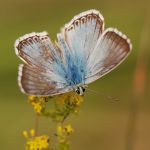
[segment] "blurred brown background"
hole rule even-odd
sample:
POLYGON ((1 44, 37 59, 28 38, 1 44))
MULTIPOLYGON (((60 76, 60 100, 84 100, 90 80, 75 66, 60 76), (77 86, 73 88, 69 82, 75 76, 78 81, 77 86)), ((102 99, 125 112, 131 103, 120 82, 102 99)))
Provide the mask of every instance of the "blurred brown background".
MULTIPOLYGON (((148 0, 138 1, 132 1, 128 0, 124 1, 114 0, 27 0, 23 1, 17 0, 1 0, 0 3, 0 84, 0 150, 23 150, 25 141, 22 135, 22 131, 25 129, 29 129, 34 127, 34 113, 27 101, 27 97, 20 92, 17 83, 17 76, 18 64, 22 62, 16 57, 13 45, 17 38, 27 33, 33 32, 48 31, 51 39, 55 40, 57 34, 62 26, 69 21, 75 15, 83 11, 94 8, 100 11, 103 15, 105 19, 106 27, 116 27, 124 33, 131 39, 133 46, 133 50, 130 56, 114 71, 90 85, 90 88, 101 94, 96 94, 88 91, 86 94, 84 103, 82 106, 79 116, 73 116, 70 121, 76 130, 72 137, 72 150, 150 150, 150 101, 149 103, 150 95, 149 89, 150 87, 150 73, 149 69, 150 65, 150 43, 149 45, 150 25, 149 21, 150 13, 148 0), (110 100, 107 96, 113 96, 118 97, 119 101, 110 100)), ((53 134, 54 125, 51 125, 51 122, 44 118, 41 118, 40 123, 40 132, 43 133, 53 134)))

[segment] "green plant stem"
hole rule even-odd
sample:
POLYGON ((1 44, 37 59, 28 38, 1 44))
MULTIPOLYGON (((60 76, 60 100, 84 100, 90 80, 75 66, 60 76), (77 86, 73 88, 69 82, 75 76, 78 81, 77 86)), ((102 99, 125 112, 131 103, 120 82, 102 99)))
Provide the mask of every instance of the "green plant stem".
POLYGON ((39 124, 39 115, 37 113, 35 116, 35 135, 38 136, 39 124))

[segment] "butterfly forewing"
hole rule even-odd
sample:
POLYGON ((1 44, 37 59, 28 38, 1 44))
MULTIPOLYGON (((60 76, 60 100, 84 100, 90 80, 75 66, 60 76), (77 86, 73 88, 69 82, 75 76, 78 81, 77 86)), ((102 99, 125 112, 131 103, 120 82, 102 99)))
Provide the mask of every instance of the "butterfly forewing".
POLYGON ((53 63, 55 56, 54 52, 56 51, 56 47, 51 41, 46 32, 41 32, 43 33, 33 33, 27 34, 23 36, 17 40, 16 40, 15 44, 16 54, 26 63, 32 66, 41 67, 50 67, 51 69, 51 64, 53 63))
POLYGON ((104 25, 104 21, 103 17, 98 11, 94 10, 90 10, 85 12, 84 12, 76 16, 67 24, 65 26, 63 30, 63 34, 66 41, 71 51, 73 51, 74 56, 78 58, 81 56, 85 56, 80 58, 82 59, 85 59, 87 61, 88 58, 96 43, 103 31, 104 25))
POLYGON ((88 62, 87 65, 88 74, 87 74, 85 83, 88 84, 96 80, 112 70, 118 66, 127 56, 131 50, 132 47, 128 38, 116 29, 110 28, 108 29, 106 29, 99 39, 94 49, 91 54, 88 62))

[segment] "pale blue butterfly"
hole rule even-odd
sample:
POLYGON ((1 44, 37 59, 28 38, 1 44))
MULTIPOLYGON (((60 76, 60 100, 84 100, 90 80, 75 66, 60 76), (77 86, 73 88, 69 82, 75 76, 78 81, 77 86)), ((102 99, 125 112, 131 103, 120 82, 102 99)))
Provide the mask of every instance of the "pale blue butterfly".
POLYGON ((58 41, 53 43, 46 32, 38 33, 33 33, 25 35, 17 40, 16 39, 15 46, 16 54, 23 60, 25 64, 19 66, 19 70, 18 81, 21 91, 29 95, 35 95, 39 96, 54 95, 65 93, 65 92, 74 91, 81 95, 83 95, 86 87, 88 84, 98 79, 118 66, 128 55, 132 48, 130 41, 128 38, 116 29, 112 28, 109 28, 104 31, 104 18, 98 11, 94 10, 89 10, 78 15, 73 18, 69 23, 65 25, 61 32, 57 35, 58 41))

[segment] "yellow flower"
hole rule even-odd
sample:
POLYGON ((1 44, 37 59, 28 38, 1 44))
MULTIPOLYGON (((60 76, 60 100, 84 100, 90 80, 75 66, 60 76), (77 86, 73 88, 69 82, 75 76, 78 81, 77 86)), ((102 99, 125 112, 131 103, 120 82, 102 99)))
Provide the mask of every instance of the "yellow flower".
POLYGON ((77 94, 74 92, 67 92, 69 93, 62 94, 57 97, 57 103, 59 104, 63 104, 68 102, 73 105, 75 106, 79 106, 81 103, 82 101, 83 103, 83 96, 81 96, 77 94))
POLYGON ((33 101, 37 98, 35 96, 28 96, 29 101, 33 101))
POLYGON ((45 103, 46 102, 45 98, 46 99, 45 97, 39 97, 39 101, 42 103, 45 103))
POLYGON ((33 129, 30 130, 30 134, 33 138, 35 135, 35 130, 33 129))
POLYGON ((67 96, 71 93, 69 92, 70 93, 61 94, 58 96, 57 97, 57 101, 56 99, 57 104, 64 104, 64 101, 69 97, 67 96))
POLYGON ((34 109, 37 113, 41 113, 41 112, 43 108, 41 104, 39 103, 33 103, 35 104, 31 104, 33 105, 34 109))
POLYGON ((57 129, 57 133, 58 135, 62 135, 65 134, 63 135, 67 134, 68 135, 74 132, 74 130, 70 124, 64 126, 62 125, 58 125, 57 129))
POLYGON ((63 130, 62 126, 58 126, 57 129, 57 133, 60 134, 64 131, 63 130))
POLYGON ((71 133, 73 133, 74 130, 73 129, 71 125, 70 124, 63 126, 65 125, 59 124, 57 128, 57 137, 59 144, 68 145, 69 144, 68 137, 71 133))
POLYGON ((41 135, 43 136, 39 136, 32 139, 29 139, 26 144, 26 150, 40 150, 47 149, 49 145, 49 137, 46 135, 41 135))
POLYGON ((74 132, 74 130, 70 124, 69 124, 64 127, 64 128, 66 132, 68 135, 74 132))
POLYGON ((78 95, 74 97, 74 102, 78 107, 83 101, 83 96, 78 95))
POLYGON ((46 106, 46 102, 45 97, 38 97, 34 96, 30 96, 28 97, 29 101, 33 107, 36 113, 37 112, 39 115, 45 107, 46 106))
POLYGON ((23 136, 26 138, 30 137, 28 136, 28 132, 27 131, 23 131, 23 136))
POLYGON ((25 146, 26 150, 46 150, 49 146, 49 137, 47 135, 35 136, 35 131, 36 130, 32 129, 31 128, 30 133, 29 135, 27 131, 23 131, 23 134, 26 139, 27 137, 26 148, 25 146))

